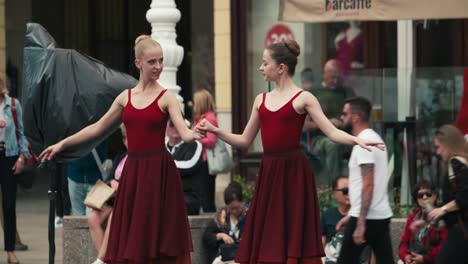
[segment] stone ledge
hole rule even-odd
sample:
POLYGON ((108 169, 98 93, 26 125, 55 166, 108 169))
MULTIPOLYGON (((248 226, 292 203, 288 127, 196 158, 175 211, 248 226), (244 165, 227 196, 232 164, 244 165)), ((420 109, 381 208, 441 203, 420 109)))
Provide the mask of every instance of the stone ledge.
MULTIPOLYGON (((63 264, 88 264, 93 262, 96 257, 96 252, 95 250, 89 234, 87 219, 85 216, 65 216, 63 224, 63 264)), ((206 215, 193 216, 189 216, 189 221, 193 243, 192 264, 207 264, 206 251, 203 245, 202 237, 204 229, 212 218, 212 214, 204 214, 206 215)), ((400 239, 403 232, 406 221, 406 219, 392 219, 391 224, 392 245, 396 261, 398 258, 398 248, 400 243, 400 239)))
MULTIPOLYGON (((65 216, 63 223, 63 264, 91 264, 96 258, 97 253, 92 242, 89 232, 87 217, 83 216, 65 216)), ((194 264, 203 264, 207 263, 206 256, 206 250, 204 249, 202 240, 204 229, 212 218, 212 214, 203 214, 205 215, 193 216, 189 216, 189 221, 193 243, 192 262, 194 264)))

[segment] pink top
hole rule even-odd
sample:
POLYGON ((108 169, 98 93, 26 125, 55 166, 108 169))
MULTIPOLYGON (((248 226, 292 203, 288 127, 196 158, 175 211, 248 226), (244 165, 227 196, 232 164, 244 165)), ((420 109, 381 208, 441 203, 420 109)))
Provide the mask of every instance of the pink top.
POLYGON ((119 163, 115 171, 114 175, 114 179, 118 181, 119 181, 122 173, 123 168, 128 157, 128 153, 127 156, 126 154, 119 163))
MULTIPOLYGON (((202 145, 203 149, 203 160, 205 161, 207 160, 206 149, 211 149, 215 147, 217 138, 215 134, 211 133, 207 133, 205 137, 199 140, 199 141, 202 145)), ((216 127, 218 127, 218 124, 216 116, 214 112, 211 111, 204 114, 197 118, 195 116, 192 128, 196 128, 195 127, 200 120, 207 119, 210 123, 216 127)))

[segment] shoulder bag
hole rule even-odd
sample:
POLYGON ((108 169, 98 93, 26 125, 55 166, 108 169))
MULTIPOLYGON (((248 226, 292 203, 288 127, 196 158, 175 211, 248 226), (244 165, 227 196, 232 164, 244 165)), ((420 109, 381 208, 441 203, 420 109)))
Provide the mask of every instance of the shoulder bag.
POLYGON ((227 149, 224 141, 223 141, 217 136, 215 148, 211 149, 206 149, 207 158, 209 173, 210 175, 214 175, 230 171, 234 167, 234 163, 227 149))

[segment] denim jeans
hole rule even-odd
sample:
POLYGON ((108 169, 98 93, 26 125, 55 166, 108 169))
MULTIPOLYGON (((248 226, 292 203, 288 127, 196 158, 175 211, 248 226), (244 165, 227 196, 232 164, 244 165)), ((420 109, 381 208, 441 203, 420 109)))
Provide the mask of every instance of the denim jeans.
POLYGON ((79 183, 74 181, 69 178, 68 181, 68 186, 71 205, 71 207, 72 215, 77 216, 83 216, 87 215, 91 212, 91 208, 86 207, 84 203, 84 201, 88 193, 94 185, 95 184, 83 183, 79 183))

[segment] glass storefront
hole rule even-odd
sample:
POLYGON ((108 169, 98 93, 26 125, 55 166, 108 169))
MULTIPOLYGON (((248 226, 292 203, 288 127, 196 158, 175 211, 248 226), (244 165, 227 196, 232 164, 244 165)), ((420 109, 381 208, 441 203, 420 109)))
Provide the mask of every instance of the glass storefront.
MULTIPOLYGON (((244 111, 247 121, 256 95, 274 89, 274 84, 264 82, 259 70, 263 51, 267 43, 287 37, 294 38, 302 48, 294 79, 300 87, 300 72, 305 68, 311 68, 316 83, 320 83, 323 64, 329 59, 336 58, 342 64, 344 85, 351 88, 355 94, 369 98, 373 104, 373 119, 372 126, 381 133, 389 146, 389 156, 394 156, 395 166, 394 176, 397 185, 401 174, 403 160, 409 156, 405 154, 406 141, 400 128, 405 125, 405 117, 415 117, 414 128, 415 142, 407 152, 415 152, 414 158, 409 162, 415 164, 416 170, 411 177, 418 179, 422 177, 437 181, 439 170, 431 139, 434 131, 440 125, 455 122, 459 111, 463 93, 463 67, 452 67, 457 58, 456 53, 449 49, 431 51, 440 53, 429 58, 429 48, 441 46, 430 42, 425 46, 422 42, 425 36, 443 32, 441 26, 452 29, 455 22, 426 22, 423 29, 420 22, 415 21, 416 39, 415 55, 417 68, 409 69, 398 69, 396 65, 397 57, 397 31, 396 22, 352 22, 315 24, 305 23, 285 23, 278 21, 279 1, 275 0, 246 1, 246 52, 247 58, 245 86, 248 103, 244 111), (444 67, 432 67, 436 65, 444 67)), ((249 150, 249 154, 263 152, 259 135, 249 150)))

